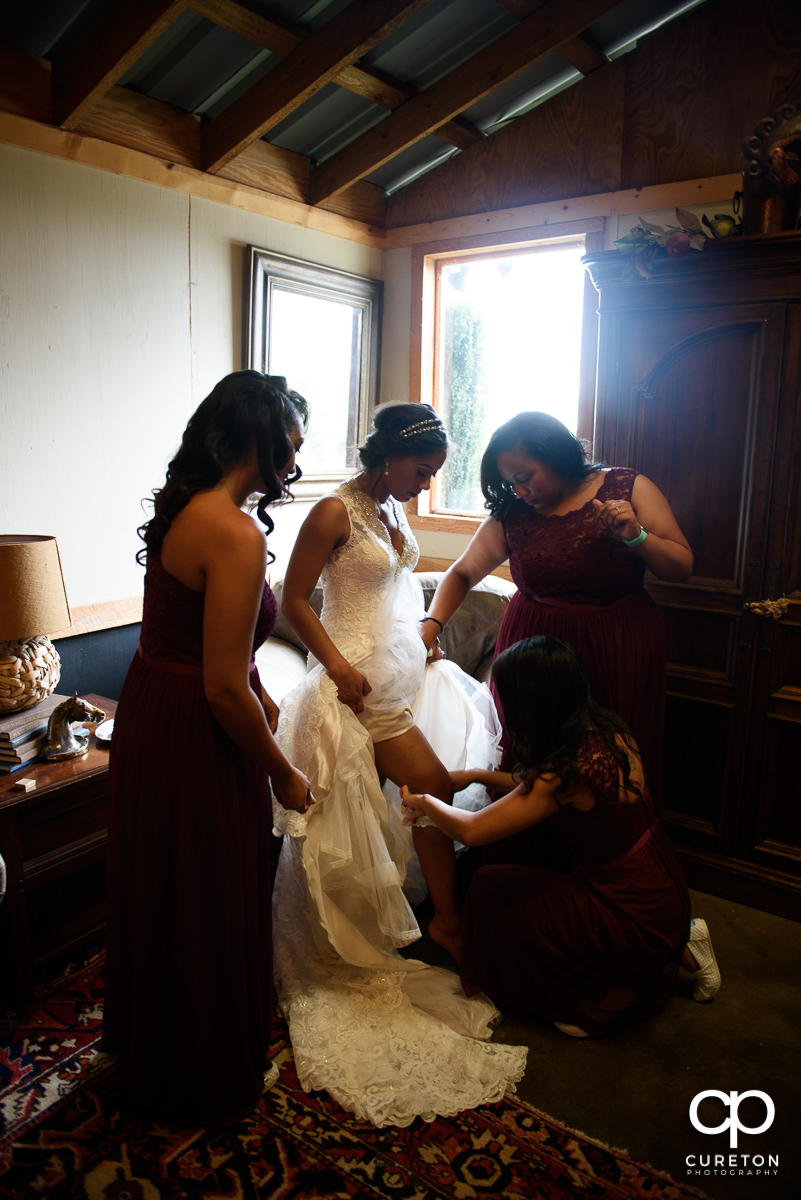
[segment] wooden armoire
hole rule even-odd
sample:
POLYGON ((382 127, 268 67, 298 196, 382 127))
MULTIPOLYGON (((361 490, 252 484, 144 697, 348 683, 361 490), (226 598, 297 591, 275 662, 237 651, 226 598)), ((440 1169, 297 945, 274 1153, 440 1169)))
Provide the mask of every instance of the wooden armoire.
POLYGON ((646 584, 664 613, 669 644, 663 817, 681 857, 690 886, 801 921, 801 233, 713 242, 681 259, 658 259, 650 280, 621 281, 624 257, 612 251, 587 260, 599 297, 599 343, 594 453, 608 464, 634 466, 661 487, 694 551, 694 574, 686 584, 667 584, 649 576, 646 584), (760 604, 784 598, 786 604, 760 604))

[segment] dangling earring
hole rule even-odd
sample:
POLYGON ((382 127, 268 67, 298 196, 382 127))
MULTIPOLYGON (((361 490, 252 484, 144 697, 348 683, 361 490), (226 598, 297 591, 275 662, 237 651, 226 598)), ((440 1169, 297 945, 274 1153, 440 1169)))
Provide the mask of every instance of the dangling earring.
POLYGON ((385 465, 384 476, 388 476, 389 472, 390 460, 386 459, 388 460, 385 460, 385 465))

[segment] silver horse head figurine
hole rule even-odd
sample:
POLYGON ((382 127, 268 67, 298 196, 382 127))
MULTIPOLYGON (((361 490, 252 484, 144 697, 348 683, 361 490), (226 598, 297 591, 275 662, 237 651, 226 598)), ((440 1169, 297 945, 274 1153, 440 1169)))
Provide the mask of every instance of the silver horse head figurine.
POLYGON ((104 711, 77 697, 77 693, 73 693, 72 697, 56 707, 49 718, 46 742, 40 753, 41 758, 52 761, 57 761, 79 757, 87 753, 89 748, 89 736, 73 733, 72 722, 83 721, 101 722, 105 716, 104 711))

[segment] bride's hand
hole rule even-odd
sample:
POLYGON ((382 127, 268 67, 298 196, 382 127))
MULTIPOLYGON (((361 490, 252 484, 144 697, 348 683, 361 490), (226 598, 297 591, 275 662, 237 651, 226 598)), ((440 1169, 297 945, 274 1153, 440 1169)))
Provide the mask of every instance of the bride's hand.
POLYGON ((366 678, 358 670, 348 665, 346 669, 330 675, 337 687, 337 697, 340 702, 351 708, 355 714, 364 711, 364 704, 363 697, 371 692, 371 686, 366 678))

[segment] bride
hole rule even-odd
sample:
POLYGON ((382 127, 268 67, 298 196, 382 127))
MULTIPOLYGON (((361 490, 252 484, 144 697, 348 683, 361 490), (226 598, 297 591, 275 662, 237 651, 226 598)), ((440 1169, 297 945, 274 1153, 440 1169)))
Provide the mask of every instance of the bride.
POLYGON ((274 894, 275 963, 279 999, 288 1022, 299 1079, 306 1089, 324 1089, 355 1115, 379 1125, 409 1125, 418 1115, 428 1120, 500 1099, 524 1074, 526 1049, 485 1043, 499 1014, 485 996, 465 998, 456 975, 397 953, 421 935, 402 888, 407 864, 416 851, 435 908, 429 934, 457 956, 460 918, 455 904, 453 845, 433 825, 413 830, 413 844, 396 808, 382 793, 383 780, 453 802, 451 777, 415 720, 415 710, 440 716, 427 730, 439 746, 448 745, 450 770, 496 761, 497 739, 467 692, 478 686, 449 662, 426 666, 422 593, 412 573, 419 551, 401 505, 427 488, 447 457, 447 433, 433 409, 421 404, 389 404, 376 410, 373 431, 359 451, 363 470, 317 504, 302 526, 285 576, 283 612, 310 650, 307 677, 283 702, 277 735, 285 753, 309 778, 316 803, 306 815, 275 808, 276 830, 285 834, 274 894), (321 577, 324 603, 318 619, 308 599, 321 577))

